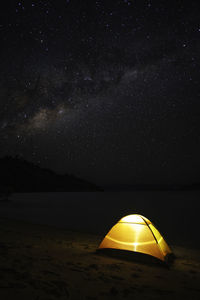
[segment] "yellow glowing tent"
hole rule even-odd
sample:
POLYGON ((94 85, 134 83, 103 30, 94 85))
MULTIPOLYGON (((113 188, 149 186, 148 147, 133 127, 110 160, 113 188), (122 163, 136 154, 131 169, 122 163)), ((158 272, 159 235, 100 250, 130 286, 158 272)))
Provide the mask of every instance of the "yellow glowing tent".
POLYGON ((114 249, 127 250, 147 254, 155 257, 163 261, 167 260, 166 259, 172 252, 162 236, 152 223, 148 219, 141 215, 133 214, 124 217, 117 222, 111 229, 100 244, 99 249, 105 249, 110 248, 114 249))

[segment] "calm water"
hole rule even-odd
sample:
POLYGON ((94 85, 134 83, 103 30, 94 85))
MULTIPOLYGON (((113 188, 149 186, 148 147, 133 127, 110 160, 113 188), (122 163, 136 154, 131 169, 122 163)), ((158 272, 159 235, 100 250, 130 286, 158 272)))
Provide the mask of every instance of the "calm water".
POLYGON ((200 248, 200 241, 198 231, 200 229, 199 222, 199 206, 200 192, 194 191, 181 192, 175 191, 171 192, 161 191, 156 192, 148 191, 142 192, 132 192, 78 193, 54 193, 16 194, 11 197, 10 203, 0 203, 0 217, 7 217, 15 219, 26 220, 38 223, 51 225, 79 231, 85 231, 104 235, 116 221, 126 214, 138 213, 143 215, 150 219, 164 235, 168 241, 174 244, 186 244, 195 248, 200 248))

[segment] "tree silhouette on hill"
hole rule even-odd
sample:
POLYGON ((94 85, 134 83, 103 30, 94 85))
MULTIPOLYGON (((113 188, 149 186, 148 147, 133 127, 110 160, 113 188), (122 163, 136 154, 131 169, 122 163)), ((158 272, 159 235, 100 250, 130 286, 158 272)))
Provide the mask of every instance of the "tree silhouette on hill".
POLYGON ((100 189, 94 184, 82 179, 78 178, 73 175, 60 175, 55 173, 54 171, 42 168, 32 163, 17 157, 13 158, 13 157, 8 156, 0 159, 0 193, 3 193, 6 198, 11 192, 48 192, 87 191, 99 191, 100 189))

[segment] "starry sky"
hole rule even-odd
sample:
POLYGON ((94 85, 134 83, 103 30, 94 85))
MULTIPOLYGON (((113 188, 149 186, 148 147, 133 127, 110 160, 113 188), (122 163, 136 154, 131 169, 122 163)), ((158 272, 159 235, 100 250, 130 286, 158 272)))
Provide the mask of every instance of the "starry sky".
POLYGON ((1 3, 0 20, 0 156, 17 155, 43 167, 47 167, 61 173, 69 173, 102 185, 117 184, 152 183, 187 183, 200 182, 200 70, 200 34, 199 1, 133 0, 100 0, 18 1, 11 0, 1 3))

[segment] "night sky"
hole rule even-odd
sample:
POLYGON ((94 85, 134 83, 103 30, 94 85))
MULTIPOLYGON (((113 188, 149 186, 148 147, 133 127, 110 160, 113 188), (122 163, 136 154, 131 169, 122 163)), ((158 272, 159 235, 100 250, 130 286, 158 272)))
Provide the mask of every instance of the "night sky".
POLYGON ((0 24, 0 156, 17 155, 43 167, 47 167, 61 173, 70 173, 98 184, 171 183, 187 183, 200 182, 200 32, 199 1, 137 0, 101 0, 17 1, 11 0, 1 2, 0 24))

